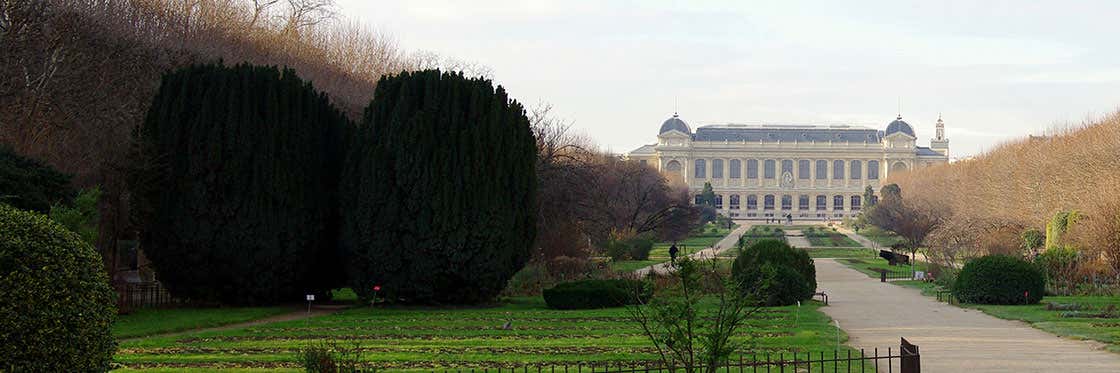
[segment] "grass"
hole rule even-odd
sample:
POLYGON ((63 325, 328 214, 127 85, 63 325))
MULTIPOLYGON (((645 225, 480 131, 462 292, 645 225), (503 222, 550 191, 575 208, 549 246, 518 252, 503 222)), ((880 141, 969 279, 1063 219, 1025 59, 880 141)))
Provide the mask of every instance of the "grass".
POLYGON ((850 238, 846 235, 830 229, 828 230, 818 228, 816 229, 807 229, 802 231, 806 238, 813 247, 863 247, 860 243, 850 238))
MULTIPOLYGON (((1064 310, 1047 310, 1047 303, 1070 305, 1077 304, 1082 306, 1081 311, 1091 314, 1100 312, 1109 306, 1120 308, 1120 297, 1098 296, 1045 296, 1039 305, 995 305, 961 304, 957 306, 976 309, 992 316, 1004 319, 1023 321, 1038 329, 1060 336, 1075 339, 1091 340, 1104 343, 1109 351, 1120 353, 1120 317, 1103 318, 1093 317, 1063 317, 1064 310)), ((919 281, 895 281, 893 284, 920 289, 923 295, 932 296, 942 287, 932 283, 919 281)), ((1082 316, 1068 314, 1065 316, 1082 316)))
MULTIPOLYGON (((910 274, 911 266, 902 264, 894 266, 890 266, 887 260, 875 256, 875 257, 866 259, 854 258, 836 260, 873 278, 880 278, 880 271, 885 270, 889 272, 910 274)), ((913 269, 916 271, 927 271, 928 262, 914 261, 913 269)))
MULTIPOLYGON (((713 246, 739 226, 733 225, 730 230, 724 226, 718 226, 713 223, 708 223, 684 240, 676 242, 679 252, 677 257, 683 257, 713 246)), ((669 249, 673 242, 660 242, 654 244, 647 260, 630 260, 610 262, 611 270, 622 272, 634 271, 647 266, 670 261, 669 249)))
MULTIPOLYGON (((129 369, 152 368, 170 369, 269 368, 278 371, 298 371, 295 359, 297 350, 322 340, 337 339, 344 346, 356 344, 362 347, 362 360, 384 370, 428 371, 434 368, 492 368, 532 364, 554 365, 561 364, 611 364, 654 361, 658 355, 624 308, 566 311, 547 309, 540 297, 510 298, 497 306, 477 308, 440 308, 418 307, 356 308, 310 319, 279 322, 238 329, 196 333, 170 337, 155 337, 123 342, 114 360, 129 369), (498 328, 508 320, 513 322, 511 331, 498 328)), ((799 308, 795 306, 763 309, 734 339, 749 345, 756 353, 832 352, 838 337, 842 343, 847 336, 833 327, 830 318, 819 311, 820 303, 811 300, 799 308)), ((840 345, 842 354, 849 349, 840 345)))
POLYGON ((863 248, 806 248, 806 250, 812 258, 857 258, 872 259, 877 257, 877 253, 875 250, 863 248))
POLYGON ((255 320, 271 316, 293 312, 296 308, 285 306, 278 307, 207 308, 146 309, 139 309, 129 314, 119 316, 112 328, 112 333, 114 337, 119 339, 146 336, 219 326, 255 320))
POLYGON ((906 241, 903 238, 892 232, 883 230, 874 226, 868 226, 860 230, 856 233, 884 247, 890 247, 896 244, 902 244, 906 241))

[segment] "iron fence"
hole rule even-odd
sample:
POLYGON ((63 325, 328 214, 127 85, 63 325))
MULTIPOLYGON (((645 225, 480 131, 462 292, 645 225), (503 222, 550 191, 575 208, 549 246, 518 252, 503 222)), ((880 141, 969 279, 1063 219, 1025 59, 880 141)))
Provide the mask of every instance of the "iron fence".
POLYGON ((116 284, 114 287, 117 295, 117 305, 119 310, 127 312, 129 310, 136 308, 159 307, 179 304, 180 300, 172 296, 157 280, 153 282, 116 284))
POLYGON ((902 279, 909 280, 914 279, 914 272, 909 269, 899 271, 898 270, 879 269, 880 277, 881 281, 902 279))

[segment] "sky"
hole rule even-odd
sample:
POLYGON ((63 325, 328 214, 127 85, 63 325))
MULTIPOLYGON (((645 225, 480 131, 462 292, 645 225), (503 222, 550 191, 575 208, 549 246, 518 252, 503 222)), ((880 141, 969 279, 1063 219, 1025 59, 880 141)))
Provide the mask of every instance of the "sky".
POLYGON ((494 79, 525 105, 551 104, 554 113, 606 149, 622 153, 655 141, 659 125, 676 111, 694 129, 700 125, 736 123, 851 124, 882 129, 899 114, 916 129, 919 145, 928 145, 939 113, 943 116, 953 158, 978 154, 1006 141, 1110 114, 1120 107, 1120 48, 1116 48, 1115 14, 1120 14, 1120 1, 736 1, 425 1, 337 0, 343 16, 395 37, 403 49, 427 51, 491 67, 494 79))

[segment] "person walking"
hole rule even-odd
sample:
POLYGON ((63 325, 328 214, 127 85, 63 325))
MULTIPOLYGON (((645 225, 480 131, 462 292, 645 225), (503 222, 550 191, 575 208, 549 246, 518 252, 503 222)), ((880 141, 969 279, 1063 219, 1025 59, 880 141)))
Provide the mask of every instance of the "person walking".
POLYGON ((679 250, 675 244, 675 243, 669 247, 669 253, 671 260, 671 264, 675 266, 675 260, 677 257, 679 250))

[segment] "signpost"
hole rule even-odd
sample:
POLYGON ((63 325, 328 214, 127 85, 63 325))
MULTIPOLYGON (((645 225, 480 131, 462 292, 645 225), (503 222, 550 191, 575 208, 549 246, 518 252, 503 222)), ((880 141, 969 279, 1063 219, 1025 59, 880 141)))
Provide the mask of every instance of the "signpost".
POLYGON ((316 299, 314 294, 306 294, 306 299, 308 303, 307 314, 310 315, 311 306, 312 302, 316 299))

